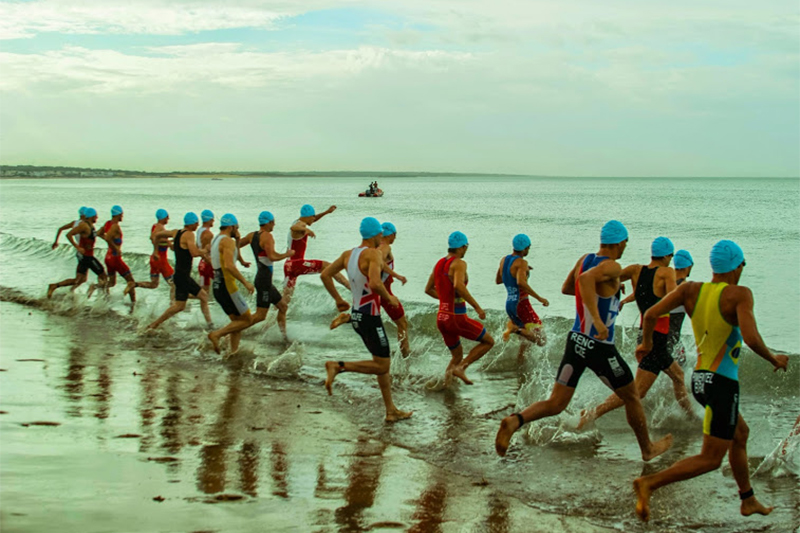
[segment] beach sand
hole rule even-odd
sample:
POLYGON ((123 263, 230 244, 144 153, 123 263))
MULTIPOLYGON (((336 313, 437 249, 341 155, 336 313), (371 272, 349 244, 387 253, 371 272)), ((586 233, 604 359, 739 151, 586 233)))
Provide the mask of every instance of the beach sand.
POLYGON ((607 531, 590 519, 536 509, 535 502, 523 502, 480 477, 468 477, 435 466, 382 438, 393 429, 382 422, 382 413, 375 412, 375 425, 363 427, 348 412, 353 407, 337 396, 329 398, 322 387, 255 376, 240 371, 252 361, 240 359, 221 364, 175 362, 155 352, 117 344, 114 331, 101 331, 85 316, 60 316, 12 303, 0 302, 0 386, 0 528, 4 531, 81 531, 433 531, 607 531))

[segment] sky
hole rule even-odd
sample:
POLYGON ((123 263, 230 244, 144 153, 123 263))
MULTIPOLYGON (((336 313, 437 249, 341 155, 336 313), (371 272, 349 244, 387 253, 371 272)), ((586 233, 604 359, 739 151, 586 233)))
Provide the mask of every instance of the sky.
POLYGON ((636 0, 513 0, 249 0, 233 2, 194 0, 0 0, 0 163, 73 166, 157 171, 360 170, 502 173, 555 176, 800 176, 800 4, 795 0, 726 0, 651 2, 636 0))

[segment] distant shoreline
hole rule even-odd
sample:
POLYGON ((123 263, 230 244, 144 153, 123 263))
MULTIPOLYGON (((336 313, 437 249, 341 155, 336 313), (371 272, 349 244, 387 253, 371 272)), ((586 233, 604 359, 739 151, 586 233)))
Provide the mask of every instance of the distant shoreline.
POLYGON ((360 178, 372 180, 399 178, 477 177, 496 178, 564 179, 581 180, 607 179, 624 180, 630 179, 681 180, 748 180, 755 179, 800 180, 800 176, 796 177, 785 176, 717 177, 704 176, 686 177, 660 176, 555 176, 511 174, 465 173, 432 173, 428 172, 412 173, 396 173, 384 172, 380 173, 342 172, 270 172, 258 173, 254 172, 228 173, 177 172, 173 173, 137 173, 126 171, 115 171, 111 174, 62 174, 38 171, 39 175, 0 174, 0 181, 7 180, 109 179, 210 179, 215 180, 245 178, 255 179, 262 178, 360 178))

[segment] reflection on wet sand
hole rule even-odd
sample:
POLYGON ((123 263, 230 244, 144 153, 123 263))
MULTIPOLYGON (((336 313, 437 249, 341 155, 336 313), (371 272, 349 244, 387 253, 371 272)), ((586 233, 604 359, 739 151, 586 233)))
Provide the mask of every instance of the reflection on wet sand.
POLYGON ((172 455, 179 453, 182 448, 181 435, 181 427, 180 429, 182 411, 181 402, 181 397, 179 390, 181 378, 176 374, 172 374, 167 378, 166 393, 166 410, 161 420, 161 434, 163 441, 162 447, 172 455))
POLYGON ((67 373, 65 377, 64 389, 67 393, 67 398, 71 403, 67 405, 67 416, 76 417, 80 417, 82 412, 81 407, 82 395, 84 387, 84 367, 85 351, 80 347, 74 346, 70 349, 67 364, 67 373))
POLYGON ((139 410, 141 421, 141 430, 142 436, 140 440, 140 451, 144 452, 149 451, 154 444, 155 440, 155 434, 153 425, 154 421, 157 396, 157 390, 159 379, 159 374, 155 365, 151 363, 147 365, 144 373, 139 376, 142 391, 140 397, 140 406, 139 410))
POLYGON ((97 409, 95 415, 95 417, 102 420, 108 418, 110 406, 112 380, 108 367, 104 362, 98 366, 98 379, 97 381, 99 392, 93 395, 97 400, 97 409))
POLYGON ((387 445, 381 442, 371 441, 362 435, 358 441, 348 473, 348 485, 344 493, 346 504, 335 511, 335 521, 341 526, 340 531, 365 531, 362 513, 373 506, 384 462, 384 452, 387 445))
POLYGON ((447 505, 448 490, 444 479, 434 479, 430 487, 422 493, 417 501, 417 507, 413 515, 413 519, 418 521, 409 530, 410 533, 438 533, 442 531, 441 526, 447 505))
POLYGON ((252 497, 258 496, 258 484, 259 478, 258 473, 260 453, 261 449, 258 443, 250 441, 242 443, 238 460, 241 484, 240 489, 242 492, 252 497))
POLYGON ((271 456, 271 475, 274 482, 274 488, 271 494, 285 498, 289 498, 288 485, 288 459, 282 442, 274 441, 272 445, 271 456))
POLYGON ((493 492, 488 495, 489 513, 486 523, 488 531, 495 533, 506 533, 511 532, 509 516, 509 504, 507 498, 501 493, 497 492, 493 492))

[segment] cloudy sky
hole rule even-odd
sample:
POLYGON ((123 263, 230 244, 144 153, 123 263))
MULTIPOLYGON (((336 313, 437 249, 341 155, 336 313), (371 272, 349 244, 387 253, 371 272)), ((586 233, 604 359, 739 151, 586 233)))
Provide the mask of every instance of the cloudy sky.
POLYGON ((654 2, 627 0, 519 0, 247 0, 228 3, 197 0, 0 0, 0 163, 63 165, 156 170, 423 170, 587 176, 800 176, 800 9, 796 0, 726 0, 654 2))

